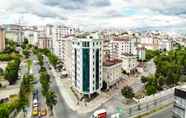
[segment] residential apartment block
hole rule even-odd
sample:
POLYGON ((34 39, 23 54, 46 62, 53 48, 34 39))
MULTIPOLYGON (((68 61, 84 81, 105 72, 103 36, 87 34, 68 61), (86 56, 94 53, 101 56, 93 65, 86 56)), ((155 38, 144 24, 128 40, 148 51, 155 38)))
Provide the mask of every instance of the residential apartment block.
POLYGON ((135 70, 138 65, 137 59, 135 55, 126 53, 124 53, 120 56, 123 56, 121 57, 122 61, 122 69, 126 71, 128 73, 133 72, 131 71, 135 70))
POLYGON ((109 59, 104 60, 103 65, 103 79, 107 84, 107 89, 111 88, 113 86, 119 82, 121 80, 122 76, 122 60, 115 59, 111 59, 107 58, 109 59))
POLYGON ((73 50, 72 55, 72 79, 74 87, 81 93, 84 94, 90 95, 96 92, 100 92, 100 91, 102 87, 102 79, 103 81, 102 74, 102 41, 97 33, 93 33, 91 34, 87 33, 78 36, 73 40, 73 44, 72 49, 73 50))
POLYGON ((4 27, 6 32, 6 36, 5 37, 10 40, 12 40, 18 43, 19 44, 20 44, 24 41, 23 32, 23 27, 19 25, 11 24, 6 25, 2 26, 4 27))
POLYGON ((38 32, 36 27, 32 26, 26 26, 28 27, 24 27, 23 30, 23 38, 28 40, 28 43, 33 45, 36 46, 37 46, 38 42, 38 32))

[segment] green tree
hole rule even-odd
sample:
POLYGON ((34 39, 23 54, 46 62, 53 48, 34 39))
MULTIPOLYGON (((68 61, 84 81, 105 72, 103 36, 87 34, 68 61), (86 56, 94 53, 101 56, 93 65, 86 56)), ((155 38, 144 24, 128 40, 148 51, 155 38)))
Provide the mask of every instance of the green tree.
POLYGON ((144 88, 146 88, 146 94, 149 95, 155 94, 157 91, 156 87, 152 85, 148 85, 144 88))
POLYGON ((39 61, 39 65, 42 66, 43 66, 44 62, 43 64, 43 56, 40 52, 39 54, 38 52, 37 57, 39 61))
POLYGON ((125 96, 125 97, 130 99, 134 97, 135 94, 134 93, 132 88, 128 86, 124 87, 121 91, 122 95, 125 96))
POLYGON ((26 49, 23 50, 23 54, 24 54, 26 58, 29 58, 30 54, 30 52, 26 49))
POLYGON ((50 92, 49 90, 46 96, 46 103, 49 107, 51 111, 52 114, 51 115, 53 114, 52 110, 53 112, 53 106, 57 104, 57 97, 55 93, 56 92, 54 92, 50 90, 50 92))
POLYGON ((146 61, 148 61, 156 56, 160 55, 160 51, 158 50, 146 50, 145 53, 146 61))
POLYGON ((27 106, 29 102, 29 98, 28 97, 32 89, 32 84, 31 84, 34 79, 33 75, 24 75, 23 80, 21 84, 19 95, 19 108, 23 108, 26 104, 27 106))
POLYGON ((13 60, 10 62, 8 64, 5 71, 5 79, 7 79, 8 80, 10 84, 14 84, 18 78, 18 72, 20 61, 18 58, 17 60, 13 60))
POLYGON ((42 93, 45 97, 47 95, 49 88, 50 77, 47 72, 41 72, 40 77, 40 82, 42 86, 42 93))
POLYGON ((144 83, 146 83, 148 80, 148 78, 144 76, 141 77, 141 82, 144 83))

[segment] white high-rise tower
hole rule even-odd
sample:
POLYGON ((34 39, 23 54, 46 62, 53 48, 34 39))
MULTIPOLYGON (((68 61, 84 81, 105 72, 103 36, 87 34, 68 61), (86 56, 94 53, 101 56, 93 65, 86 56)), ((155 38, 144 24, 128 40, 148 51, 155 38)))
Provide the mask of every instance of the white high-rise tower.
POLYGON ((87 34, 89 33, 85 34, 84 34, 77 36, 76 37, 73 41, 72 46, 73 47, 72 54, 72 77, 73 83, 76 89, 81 93, 85 95, 90 95, 96 92, 100 92, 100 91, 102 87, 102 41, 97 33, 87 34))

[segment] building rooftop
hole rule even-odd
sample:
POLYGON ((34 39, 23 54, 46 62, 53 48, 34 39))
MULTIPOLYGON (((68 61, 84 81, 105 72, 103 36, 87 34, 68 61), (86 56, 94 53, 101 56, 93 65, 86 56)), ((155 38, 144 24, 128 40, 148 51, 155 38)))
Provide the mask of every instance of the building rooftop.
POLYGON ((135 56, 131 53, 122 53, 123 56, 135 56))
POLYGON ((129 41, 129 37, 127 36, 124 36, 120 37, 114 37, 114 39, 112 40, 117 41, 129 41))
POLYGON ((92 33, 86 32, 82 32, 84 33, 79 33, 74 36, 79 39, 84 39, 82 40, 87 39, 89 40, 90 39, 101 39, 99 34, 96 32, 90 32, 92 33))
POLYGON ((87 38, 88 34, 89 35, 91 34, 87 32, 82 32, 84 33, 80 33, 76 35, 76 38, 87 38))
POLYGON ((103 62, 103 66, 112 66, 122 62, 122 60, 116 59, 108 59, 103 62))

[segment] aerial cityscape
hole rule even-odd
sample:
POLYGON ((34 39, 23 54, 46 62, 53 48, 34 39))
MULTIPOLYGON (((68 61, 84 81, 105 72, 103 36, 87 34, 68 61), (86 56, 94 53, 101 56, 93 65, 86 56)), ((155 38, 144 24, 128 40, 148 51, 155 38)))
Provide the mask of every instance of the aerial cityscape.
POLYGON ((186 6, 186 0, 82 0, 1 0, 0 3, 0 118, 186 118, 186 6))

